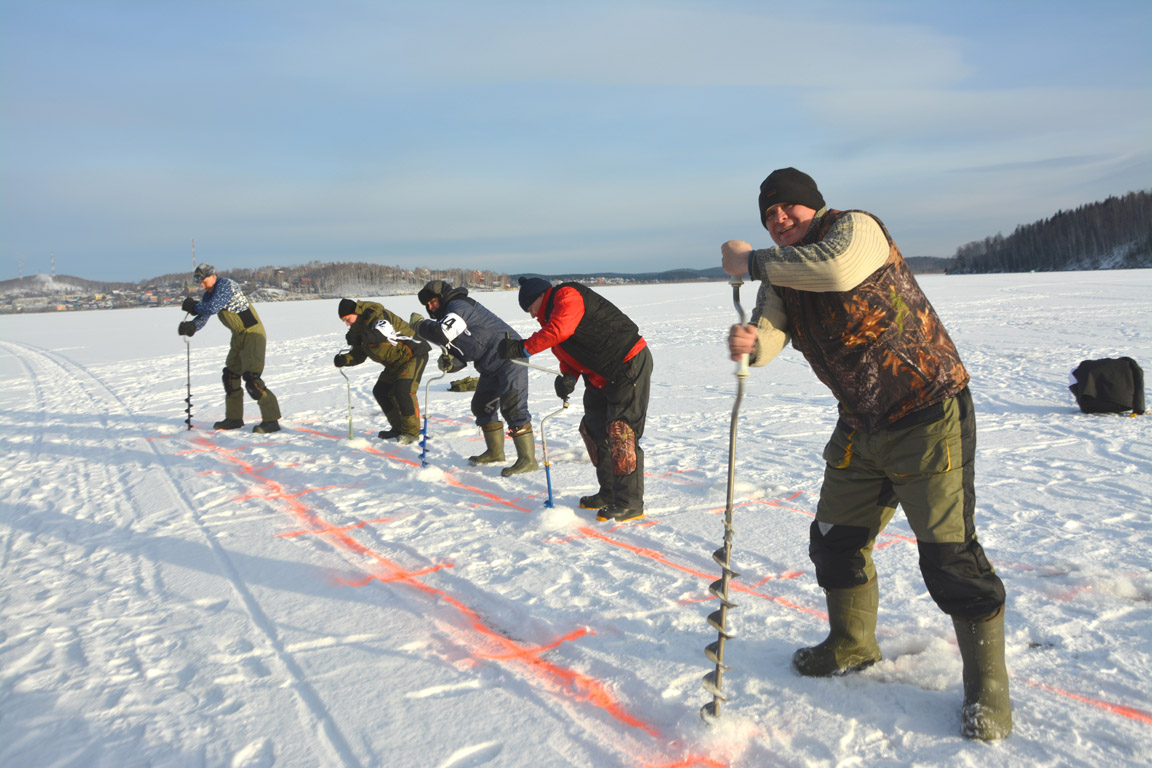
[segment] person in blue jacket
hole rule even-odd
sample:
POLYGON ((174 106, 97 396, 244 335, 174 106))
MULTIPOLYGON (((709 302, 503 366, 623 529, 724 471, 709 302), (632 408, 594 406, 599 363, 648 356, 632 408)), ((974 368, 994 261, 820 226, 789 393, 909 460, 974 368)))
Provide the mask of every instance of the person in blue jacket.
POLYGON ((485 438, 486 451, 469 459, 472 465, 504 462, 504 418, 517 453, 516 462, 500 472, 505 477, 538 469, 528 401, 528 373, 525 367, 501 358, 498 353, 499 341, 508 338, 520 340, 520 335, 504 321, 469 296, 467 288, 453 286, 443 280, 433 280, 426 284, 417 297, 431 317, 416 324, 417 335, 445 349, 438 362, 440 370, 450 373, 461 370, 466 363, 472 363, 480 376, 470 407, 485 438))
POLYGON ((222 378, 225 395, 225 419, 214 424, 216 430, 236 429, 243 426, 243 390, 258 403, 262 420, 252 431, 258 433, 279 432, 280 409, 276 397, 265 385, 261 377, 264 367, 267 341, 265 329, 254 307, 235 281, 218 275, 213 265, 201 264, 195 268, 194 278, 205 291, 198 302, 193 296, 186 297, 181 308, 195 318, 179 323, 178 334, 190 337, 203 328, 213 315, 217 315, 232 336, 222 378))

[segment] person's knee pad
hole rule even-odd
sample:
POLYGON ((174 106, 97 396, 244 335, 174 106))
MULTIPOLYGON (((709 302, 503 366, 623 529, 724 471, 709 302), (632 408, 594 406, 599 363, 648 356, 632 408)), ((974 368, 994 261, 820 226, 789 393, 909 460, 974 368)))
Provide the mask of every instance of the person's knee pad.
POLYGON ((621 420, 615 420, 608 425, 609 445, 612 461, 613 474, 617 476, 625 476, 635 471, 637 467, 636 440, 635 433, 629 424, 621 420))
POLYGON ((586 423, 586 419, 582 419, 579 426, 579 432, 584 443, 590 460, 593 466, 598 466, 598 451, 595 441, 588 430, 586 423))
POLYGON ((225 367, 222 371, 222 381, 223 387, 227 396, 240 391, 240 385, 241 376, 231 371, 225 367))
POLYGON ((829 526, 814 520, 810 528, 809 556, 815 567, 818 584, 825 589, 845 589, 865 584, 868 580, 865 570, 866 560, 862 551, 869 541, 869 529, 861 526, 835 525, 829 526))
POLYGON ((264 394, 266 390, 264 383, 258 374, 247 372, 242 375, 245 387, 250 397, 254 400, 259 401, 264 394))
POLYGON ((967 543, 934 543, 918 542, 921 572, 929 593, 941 610, 950 615, 963 615, 978 616, 990 613, 1003 604, 1005 597, 1003 584, 978 543, 974 538, 967 543))

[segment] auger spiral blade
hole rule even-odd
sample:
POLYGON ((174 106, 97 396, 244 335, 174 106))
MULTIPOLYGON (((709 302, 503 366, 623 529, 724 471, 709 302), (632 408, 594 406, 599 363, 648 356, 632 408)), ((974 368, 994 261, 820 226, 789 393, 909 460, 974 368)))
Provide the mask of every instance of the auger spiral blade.
POLYGON ((705 655, 710 661, 717 665, 723 670, 727 671, 730 667, 723 665, 723 647, 721 639, 708 644, 705 649, 705 655))

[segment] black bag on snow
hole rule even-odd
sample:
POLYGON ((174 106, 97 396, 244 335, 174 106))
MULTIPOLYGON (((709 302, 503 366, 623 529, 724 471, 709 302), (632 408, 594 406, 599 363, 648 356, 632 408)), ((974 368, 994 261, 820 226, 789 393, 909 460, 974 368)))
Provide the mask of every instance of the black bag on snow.
POLYGON ((1086 413, 1115 413, 1129 411, 1138 414, 1145 413, 1143 369, 1130 357, 1083 360, 1072 373, 1073 382, 1069 387, 1082 411, 1086 413))

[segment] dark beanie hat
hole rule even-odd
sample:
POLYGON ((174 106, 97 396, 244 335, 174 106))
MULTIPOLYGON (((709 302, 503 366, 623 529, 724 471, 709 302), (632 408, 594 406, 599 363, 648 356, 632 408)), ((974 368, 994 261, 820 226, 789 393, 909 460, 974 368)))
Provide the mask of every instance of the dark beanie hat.
POLYGON ((350 314, 354 314, 356 310, 356 302, 351 299, 345 298, 340 300, 338 307, 338 317, 342 318, 350 314))
POLYGON ((763 225, 765 210, 773 205, 784 203, 804 205, 817 211, 825 207, 825 202, 814 181, 809 175, 790 167, 773 171, 761 184, 759 198, 759 219, 763 225))
POLYGON ((527 312, 534 301, 548 290, 551 286, 550 282, 542 278, 536 277, 528 278, 521 276, 518 280, 520 287, 518 298, 521 309, 527 312))

